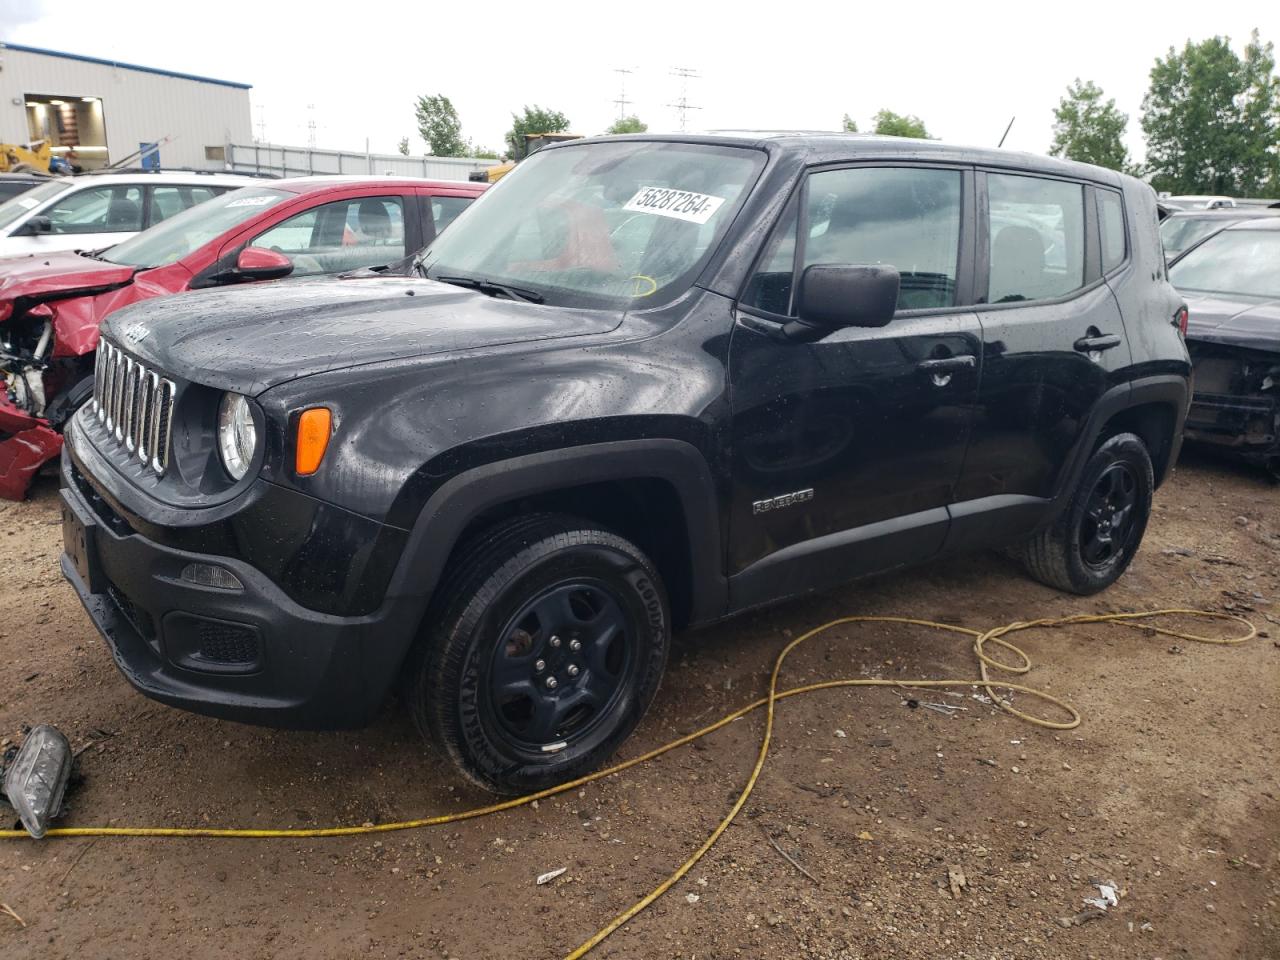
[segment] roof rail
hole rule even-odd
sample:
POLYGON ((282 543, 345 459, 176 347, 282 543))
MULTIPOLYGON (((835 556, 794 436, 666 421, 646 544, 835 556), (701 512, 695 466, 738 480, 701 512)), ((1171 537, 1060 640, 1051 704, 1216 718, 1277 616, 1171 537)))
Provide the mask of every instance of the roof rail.
POLYGON ((117 174, 145 174, 186 173, 200 175, 230 175, 271 179, 279 179, 277 174, 265 172, 218 170, 203 169, 188 167, 166 167, 162 169, 132 167, 109 167, 85 171, 77 176, 91 176, 117 174))

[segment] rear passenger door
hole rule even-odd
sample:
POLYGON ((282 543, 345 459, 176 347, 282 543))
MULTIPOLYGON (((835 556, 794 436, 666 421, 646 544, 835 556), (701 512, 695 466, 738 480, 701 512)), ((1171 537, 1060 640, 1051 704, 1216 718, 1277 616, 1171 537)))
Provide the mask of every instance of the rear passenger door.
POLYGON ((978 290, 983 341, 983 375, 971 439, 953 513, 952 539, 966 548, 1009 538, 1034 527, 1063 483, 1070 455, 1081 438, 1091 411, 1108 389, 1122 381, 1120 372, 1131 360, 1119 307, 1102 277, 1094 187, 1072 180, 992 170, 978 173, 979 221, 978 290))
POLYGON ((978 387, 981 343, 971 298, 974 233, 973 173, 963 166, 907 165, 853 165, 812 172, 792 199, 739 301, 729 354, 732 413, 731 595, 739 607, 925 558, 939 550, 948 526, 947 508, 960 473, 978 387), (794 316, 795 284, 807 266, 820 263, 883 264, 897 268, 902 279, 896 316, 885 328, 839 328, 816 342, 796 342, 780 334, 780 324, 794 316))

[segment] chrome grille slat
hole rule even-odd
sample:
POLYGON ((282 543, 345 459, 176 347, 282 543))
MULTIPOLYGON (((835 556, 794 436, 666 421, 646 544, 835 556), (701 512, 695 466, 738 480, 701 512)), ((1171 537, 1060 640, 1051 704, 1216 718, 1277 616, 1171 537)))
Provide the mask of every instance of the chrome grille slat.
POLYGON ((130 358, 126 363, 125 384, 123 390, 123 407, 121 429, 122 435, 121 439, 128 451, 133 452, 136 447, 134 433, 134 426, 136 417, 139 365, 130 358))
POLYGON ((105 428, 109 439, 122 447, 130 460, 135 458, 158 475, 163 475, 168 467, 176 383, 124 353, 117 347, 104 341, 100 344, 95 365, 94 412, 105 428))

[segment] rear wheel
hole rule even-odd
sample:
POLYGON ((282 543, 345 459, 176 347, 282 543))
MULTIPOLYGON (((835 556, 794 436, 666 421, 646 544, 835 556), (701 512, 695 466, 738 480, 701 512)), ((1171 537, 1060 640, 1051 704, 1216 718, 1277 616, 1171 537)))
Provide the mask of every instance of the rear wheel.
POLYGON ((660 577, 637 546, 612 533, 568 517, 539 516, 517 520, 490 531, 464 547, 439 593, 443 600, 436 608, 409 669, 409 706, 419 729, 443 745, 462 773, 488 789, 503 793, 527 792, 571 779, 599 766, 634 729, 656 693, 665 666, 670 634, 668 606, 660 577))
POLYGON ((1114 583, 1130 564, 1142 540, 1151 509, 1154 480, 1152 464, 1142 439, 1131 433, 1123 433, 1108 438, 1089 459, 1069 506, 1053 524, 1022 547, 1021 558, 1032 576, 1043 583, 1071 593, 1086 595, 1098 592, 1114 583))

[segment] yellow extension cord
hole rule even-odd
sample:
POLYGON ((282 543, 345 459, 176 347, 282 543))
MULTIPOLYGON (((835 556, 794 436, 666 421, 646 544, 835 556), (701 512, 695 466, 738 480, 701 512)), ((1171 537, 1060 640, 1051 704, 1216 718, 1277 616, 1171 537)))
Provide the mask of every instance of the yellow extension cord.
MULTIPOLYGON (((555 787, 470 810, 420 819, 364 826, 286 829, 104 827, 70 827, 49 829, 46 837, 301 838, 342 837, 438 826, 489 815, 550 797, 632 768, 699 739, 762 707, 766 708, 765 726, 754 767, 730 810, 696 851, 661 883, 566 956, 566 960, 578 960, 669 890, 699 862, 734 820, 750 796, 763 769, 771 743, 776 702, 792 696, 831 688, 872 686, 910 688, 981 687, 999 708, 1033 725, 1055 730, 1075 729, 1081 722, 1080 714, 1067 703, 1043 691, 1028 686, 990 679, 988 667, 1012 674, 1026 674, 1033 666, 1026 653, 1003 637, 1026 629, 1106 622, 1126 626, 1185 641, 1224 645, 1243 643, 1258 635, 1255 626, 1244 618, 1228 614, 1188 609, 1164 609, 1146 612, 1072 616, 1011 623, 984 632, 916 618, 877 616, 853 616, 836 619, 806 632, 788 643, 775 659, 767 695, 698 730, 631 759, 555 787), (831 628, 854 623, 888 623, 920 626, 971 636, 981 675, 978 679, 901 680, 872 678, 835 679, 780 691, 776 688, 785 659, 796 647, 831 628), (1154 617, 1176 616, 1232 621, 1249 629, 1243 636, 1222 638, 1202 637, 1141 622, 1154 617), (993 687, 1023 693, 1058 707, 1071 717, 1067 720, 1048 720, 1024 713, 996 694, 993 687), (1022 662, 1009 665, 987 655, 983 648, 988 642, 1006 648, 1022 662)), ((29 836, 22 830, 2 830, 0 839, 17 839, 29 836)))

